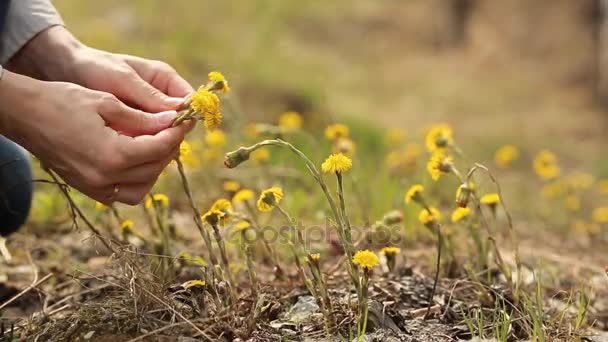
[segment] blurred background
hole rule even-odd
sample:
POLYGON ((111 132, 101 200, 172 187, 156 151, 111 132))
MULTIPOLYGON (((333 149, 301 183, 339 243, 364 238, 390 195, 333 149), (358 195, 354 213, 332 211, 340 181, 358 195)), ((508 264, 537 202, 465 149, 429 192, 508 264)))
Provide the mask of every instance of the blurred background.
POLYGON ((55 0, 70 30, 87 44, 102 49, 169 61, 196 86, 203 82, 209 70, 220 70, 228 76, 247 117, 271 120, 286 109, 332 117, 352 117, 367 120, 379 126, 401 127, 412 133, 418 133, 432 123, 444 121, 454 126, 459 144, 489 159, 497 146, 507 142, 516 143, 533 151, 542 148, 553 148, 569 166, 583 165, 604 176, 608 176, 608 163, 602 159, 608 107, 608 72, 606 22, 601 0, 521 0, 499 1, 460 0, 310 0, 306 1, 264 0, 253 1, 235 0, 162 0, 103 1, 55 0))

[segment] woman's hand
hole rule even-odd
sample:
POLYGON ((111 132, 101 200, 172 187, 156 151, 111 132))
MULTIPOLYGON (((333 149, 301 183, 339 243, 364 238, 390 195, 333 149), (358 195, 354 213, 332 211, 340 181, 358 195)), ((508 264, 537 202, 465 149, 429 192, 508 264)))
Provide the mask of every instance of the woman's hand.
POLYGON ((173 110, 152 114, 131 108, 109 93, 92 90, 70 83, 56 82, 43 82, 5 71, 4 77, 0 82, 0 101, 2 105, 0 119, 0 133, 23 146, 39 158, 43 165, 55 171, 70 185, 100 202, 108 204, 114 200, 133 205, 139 203, 148 192, 164 168, 178 153, 180 144, 189 128, 185 123, 177 127, 169 128, 176 114, 173 110), (119 190, 114 196, 115 184, 119 190))

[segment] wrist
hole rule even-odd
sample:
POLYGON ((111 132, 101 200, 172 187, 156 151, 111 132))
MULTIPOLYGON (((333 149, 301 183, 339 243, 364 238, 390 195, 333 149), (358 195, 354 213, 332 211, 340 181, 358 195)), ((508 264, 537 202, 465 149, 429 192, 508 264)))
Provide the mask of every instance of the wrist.
POLYGON ((79 41, 66 29, 62 26, 53 26, 39 33, 26 44, 9 62, 9 68, 23 74, 43 80, 56 81, 72 81, 75 77, 73 69, 74 62, 80 50, 86 47, 79 41))
POLYGON ((41 92, 39 85, 43 83, 34 79, 4 70, 2 79, 0 81, 0 103, 3 103, 0 107, 0 134, 5 136, 14 141, 19 142, 23 137, 23 128, 27 120, 37 120, 31 116, 36 115, 29 106, 36 106, 39 101, 41 92))

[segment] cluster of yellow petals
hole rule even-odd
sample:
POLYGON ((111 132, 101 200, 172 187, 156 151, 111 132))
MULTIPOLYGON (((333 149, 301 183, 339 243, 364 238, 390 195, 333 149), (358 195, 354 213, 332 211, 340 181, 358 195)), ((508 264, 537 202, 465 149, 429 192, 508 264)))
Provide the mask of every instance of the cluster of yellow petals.
POLYGON ((422 192, 424 191, 424 187, 423 186, 419 184, 414 184, 416 185, 411 186, 407 192, 405 196, 405 200, 406 204, 409 204, 413 202, 419 201, 421 198, 422 192))
POLYGON ((300 129, 302 125, 302 118, 300 114, 293 111, 289 111, 284 113, 279 116, 279 126, 282 132, 287 133, 296 131, 300 129))
POLYGON ((241 186, 237 181, 229 180, 227 180, 223 182, 223 189, 226 191, 234 193, 240 190, 241 186))
POLYGON ((382 248, 380 252, 382 255, 389 256, 393 256, 397 254, 401 251, 399 247, 389 246, 382 248))
POLYGON ((205 287, 206 285, 206 284, 205 280, 192 280, 183 284, 182 286, 187 289, 191 289, 197 287, 205 287))
POLYGON ((201 217, 202 222, 206 222, 211 225, 217 225, 220 221, 225 215, 224 212, 221 211, 217 209, 211 209, 203 215, 201 217))
POLYGON ((319 253, 313 253, 308 255, 308 258, 313 261, 319 261, 321 256, 319 253))
POLYGON ((257 149, 250 154, 250 158, 252 161, 261 162, 267 162, 270 158, 270 151, 268 148, 262 147, 257 149))
POLYGON ((496 205, 500 202, 500 198, 498 194, 496 193, 492 193, 484 195, 480 198, 480 202, 483 204, 490 205, 496 205))
POLYGON ((237 222, 234 227, 236 232, 240 231, 244 231, 249 228, 251 227, 251 225, 248 221, 244 220, 240 220, 242 221, 237 222))
POLYGON ((223 93, 226 93, 230 91, 230 88, 227 81, 222 73, 215 71, 208 73, 208 77, 211 84, 212 82, 211 88, 219 91, 223 93))
POLYGON ((441 176, 446 173, 450 172, 452 165, 452 157, 446 155, 444 149, 436 149, 432 154, 427 164, 427 170, 429 174, 434 181, 438 181, 441 176))
POLYGON ((363 269, 371 270, 373 268, 379 265, 379 259, 377 255, 373 252, 369 250, 363 250, 361 251, 357 251, 353 257, 352 262, 356 265, 363 269))
POLYGON ((439 124, 431 127, 428 131, 426 135, 425 141, 428 152, 433 152, 439 149, 444 149, 449 146, 453 144, 453 135, 452 130, 450 126, 446 124, 439 124))
POLYGON ((348 157, 341 153, 336 154, 331 154, 322 165, 322 171, 325 173, 343 173, 349 171, 352 167, 352 160, 348 157))
POLYGON ((210 147, 221 147, 225 145, 226 141, 226 136, 224 132, 218 129, 217 129, 213 131, 208 131, 205 137, 205 143, 210 147))
POLYGON ((254 198, 255 195, 253 191, 249 189, 243 189, 241 190, 240 190, 233 196, 232 201, 234 203, 238 203, 248 201, 254 198))
POLYGON ((262 212, 268 212, 272 210, 276 206, 279 204, 283 197, 283 190, 278 187, 271 187, 271 188, 264 190, 261 194, 257 202, 258 211, 259 210, 262 212))
POLYGON ((160 208, 167 208, 169 205, 169 199, 167 195, 161 193, 157 193, 157 194, 152 195, 152 198, 148 197, 145 204, 146 208, 150 208, 149 209, 154 207, 154 203, 157 203, 160 208))
POLYGON ((126 219, 121 223, 120 228, 120 234, 123 236, 127 235, 131 233, 132 233, 132 228, 133 230, 135 224, 133 220, 129 219, 126 219))
POLYGON ((512 145, 504 145, 499 148, 495 153, 494 159, 497 166, 501 168, 506 168, 510 166, 519 156, 519 150, 516 146, 512 145))
POLYGON ((349 129, 346 125, 340 124, 334 124, 327 127, 326 127, 325 131, 325 135, 327 139, 331 141, 335 141, 339 139, 348 137, 349 135, 349 129))
POLYGON ((551 180, 557 178, 560 174, 560 169, 557 163, 557 159, 555 155, 551 151, 547 150, 541 150, 536 156, 533 162, 533 166, 536 173, 539 177, 545 180, 551 180))
POLYGON ((600 223, 603 224, 608 223, 608 207, 598 207, 593 210, 592 214, 592 218, 596 223, 600 223))
POLYGON ((452 222, 455 223, 459 222, 464 219, 468 217, 470 213, 470 208, 466 207, 459 207, 452 212, 451 219, 452 222))
POLYGON ((430 211, 425 208, 420 211, 418 218, 419 222, 425 225, 429 225, 433 223, 439 222, 441 219, 441 214, 436 208, 432 207, 431 206, 430 211))

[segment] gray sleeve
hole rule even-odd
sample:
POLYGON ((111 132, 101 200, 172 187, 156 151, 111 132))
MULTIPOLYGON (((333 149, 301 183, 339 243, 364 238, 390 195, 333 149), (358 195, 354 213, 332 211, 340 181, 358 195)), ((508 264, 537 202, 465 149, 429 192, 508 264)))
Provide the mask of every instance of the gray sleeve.
POLYGON ((52 26, 63 25, 63 21, 57 11, 49 0, 12 0, 9 7, 4 30, 1 37, 2 43, 2 49, 0 52, 0 64, 5 63, 25 45, 32 38, 42 31, 52 26))

